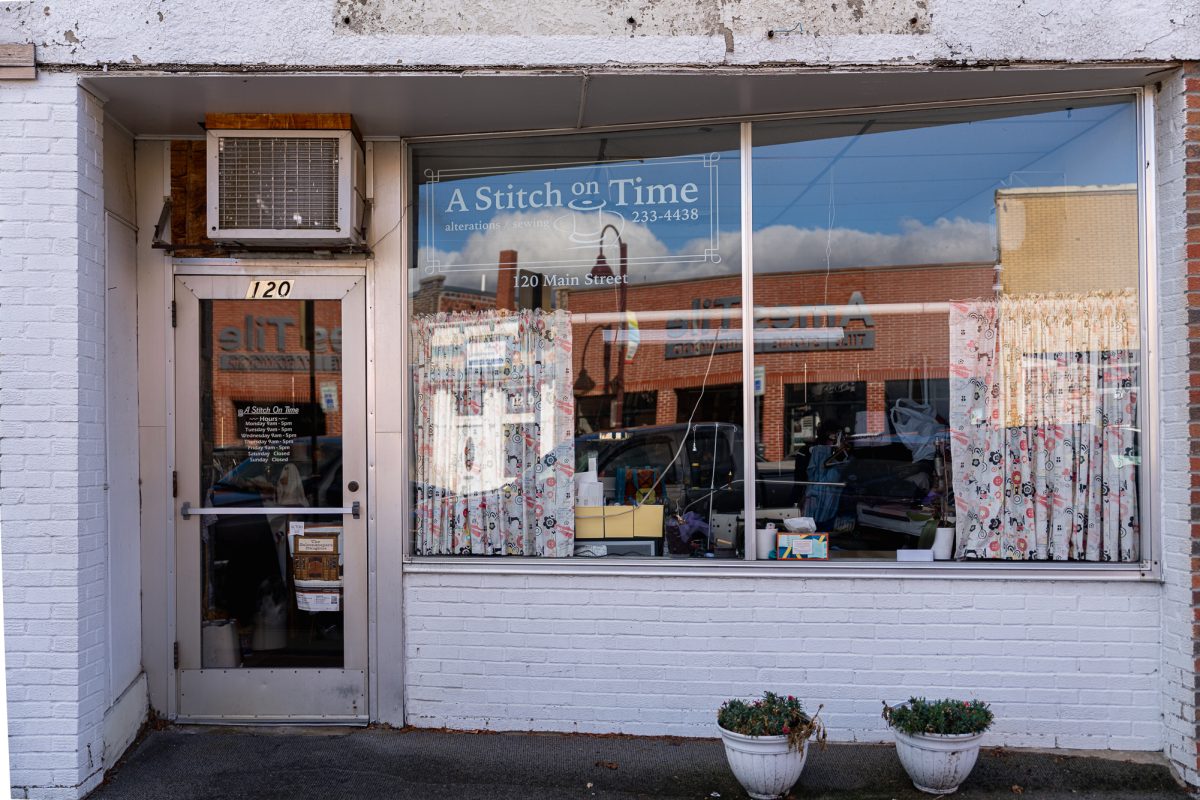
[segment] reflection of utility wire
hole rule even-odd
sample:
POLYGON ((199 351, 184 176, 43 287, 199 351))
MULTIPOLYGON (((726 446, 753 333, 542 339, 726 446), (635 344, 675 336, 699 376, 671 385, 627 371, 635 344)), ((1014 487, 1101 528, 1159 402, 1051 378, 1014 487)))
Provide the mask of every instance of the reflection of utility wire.
POLYGON ((836 214, 835 187, 833 167, 832 164, 830 168, 829 197, 827 217, 826 267, 823 305, 828 307, 828 289, 831 266, 832 232, 836 214))
POLYGON ((846 142, 838 152, 827 159, 827 165, 817 172, 802 190, 795 194, 789 203, 785 206, 769 221, 764 224, 763 228, 772 226, 781 220, 833 167, 860 138, 867 134, 871 127, 875 125, 876 120, 867 120, 861 126, 857 132, 846 137, 846 142))
MULTIPOLYGON (((714 328, 715 334, 712 349, 708 360, 699 395, 698 395, 688 419, 687 426, 678 449, 671 460, 664 468, 662 473, 651 488, 650 492, 654 492, 665 478, 669 471, 677 461, 687 444, 688 436, 692 430, 693 420, 704 395, 715 354, 720 338, 719 331, 724 328, 714 328)), ((712 468, 714 481, 716 465, 715 459, 712 468)), ((717 426, 714 426, 714 444, 717 436, 717 426)))

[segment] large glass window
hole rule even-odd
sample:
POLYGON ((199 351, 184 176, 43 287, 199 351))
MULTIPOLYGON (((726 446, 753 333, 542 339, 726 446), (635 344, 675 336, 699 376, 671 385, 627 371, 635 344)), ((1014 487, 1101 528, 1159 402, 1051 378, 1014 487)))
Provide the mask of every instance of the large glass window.
POLYGON ((739 520, 744 507, 741 404, 715 403, 709 388, 732 381, 740 392, 740 299, 708 288, 739 284, 737 246, 741 205, 738 125, 627 133, 420 144, 412 150, 419 213, 410 279, 414 439, 413 464, 414 553, 421 555, 512 555, 568 557, 733 556, 740 552, 739 520))
POLYGON ((794 499, 791 509, 759 508, 758 523, 806 516, 827 540, 830 559, 927 558, 926 549, 945 559, 1136 561, 1139 557, 1139 355, 1137 135, 1134 103, 1110 99, 928 110, 755 124, 753 168, 755 364, 764 381, 758 433, 766 464, 791 466, 793 491, 779 490, 787 469, 776 467, 773 500, 794 499), (838 398, 814 385, 861 387, 838 398))
POLYGON ((1141 459, 1138 136, 1135 100, 1111 96, 898 111, 598 134, 431 141, 412 145, 416 213, 409 277, 413 439, 411 480, 414 554, 782 559, 1133 562, 1141 559, 1141 459), (751 202, 751 263, 743 263, 742 198, 751 202), (741 136, 750 135, 753 181, 741 185, 741 136), (755 305, 743 308, 743 273, 749 273, 755 305))

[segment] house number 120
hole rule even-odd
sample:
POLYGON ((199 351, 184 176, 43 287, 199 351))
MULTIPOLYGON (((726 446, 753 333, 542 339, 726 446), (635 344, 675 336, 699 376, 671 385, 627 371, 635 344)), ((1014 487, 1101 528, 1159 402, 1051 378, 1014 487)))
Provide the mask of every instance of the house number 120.
POLYGON ((254 280, 250 283, 244 299, 275 299, 289 297, 294 282, 290 280, 254 280))

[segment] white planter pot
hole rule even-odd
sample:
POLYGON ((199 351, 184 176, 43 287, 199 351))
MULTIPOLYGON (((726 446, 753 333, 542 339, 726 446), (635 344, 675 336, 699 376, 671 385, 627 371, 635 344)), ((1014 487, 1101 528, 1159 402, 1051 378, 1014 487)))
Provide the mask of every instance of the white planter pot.
POLYGON ((805 764, 808 745, 807 740, 800 750, 789 750, 787 736, 748 736, 732 732, 718 726, 730 767, 736 777, 753 800, 775 800, 784 796, 798 780, 805 764))
POLYGON ((968 777, 976 762, 983 734, 936 735, 928 734, 908 734, 893 729, 899 759, 918 790, 931 794, 944 795, 955 792, 963 781, 968 777))

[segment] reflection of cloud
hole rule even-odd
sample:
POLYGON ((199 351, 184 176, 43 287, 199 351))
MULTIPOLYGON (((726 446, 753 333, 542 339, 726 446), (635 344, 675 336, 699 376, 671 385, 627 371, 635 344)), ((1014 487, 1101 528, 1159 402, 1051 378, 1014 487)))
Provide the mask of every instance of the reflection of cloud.
MULTIPOLYGON (((826 229, 776 225, 755 232, 754 248, 755 272, 813 271, 826 268, 827 259, 832 268, 995 261, 995 230, 991 223, 962 219, 940 219, 929 225, 916 220, 904 220, 899 233, 877 233, 845 228, 826 229)), ((447 284, 480 289, 480 274, 487 275, 483 287, 494 290, 495 271, 465 271, 455 274, 454 265, 497 263, 501 249, 517 249, 519 267, 539 264, 538 270, 584 276, 595 261, 596 248, 568 249, 561 223, 562 209, 501 214, 491 219, 498 227, 471 233, 461 251, 449 252, 423 248, 417 259, 422 267, 433 256, 446 268, 447 284), (552 264, 567 259, 580 259, 584 264, 557 268, 552 264)), ((630 283, 655 282, 736 274, 741 264, 740 233, 724 231, 720 238, 720 263, 670 262, 672 253, 702 254, 708 241, 698 238, 673 251, 646 226, 626 221, 622 234, 632 259, 649 257, 663 260, 653 265, 630 264, 630 283)), ((606 238, 605 255, 614 272, 618 270, 616 239, 611 234, 606 238)))
MULTIPOLYGON (((447 275, 447 284, 479 288, 481 271, 476 266, 455 274, 454 266, 477 264, 497 265, 500 251, 510 249, 518 250, 518 266, 565 274, 585 275, 595 263, 599 248, 593 245, 572 249, 567 231, 574 229, 587 230, 594 226, 596 215, 556 209, 540 211, 498 214, 490 220, 495 226, 483 231, 471 232, 461 250, 450 252, 423 248, 418 255, 418 266, 422 267, 435 255, 447 275), (554 266, 565 260, 584 262, 576 265, 554 266)), ((668 247, 643 225, 626 220, 620 233, 632 258, 667 258, 670 254, 668 247)), ((605 236, 604 254, 614 273, 618 270, 618 249, 616 236, 609 232, 605 236)), ((488 270, 485 285, 489 291, 495 288, 495 272, 488 270)), ((648 273, 653 268, 631 266, 630 273, 648 273)))
POLYGON ((756 232, 754 243, 755 270, 768 272, 823 269, 828 260, 831 267, 870 266, 995 261, 995 228, 989 223, 958 218, 951 220, 940 218, 930 226, 916 220, 903 220, 900 233, 891 234, 867 232, 853 229, 837 228, 829 232, 823 229, 799 229, 792 226, 772 226, 756 232))

